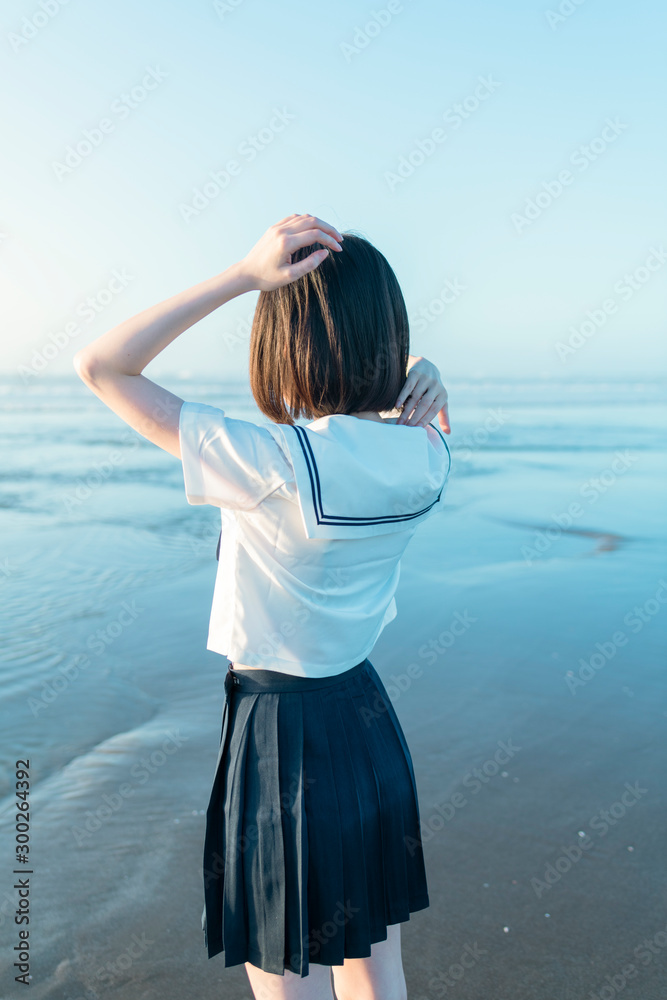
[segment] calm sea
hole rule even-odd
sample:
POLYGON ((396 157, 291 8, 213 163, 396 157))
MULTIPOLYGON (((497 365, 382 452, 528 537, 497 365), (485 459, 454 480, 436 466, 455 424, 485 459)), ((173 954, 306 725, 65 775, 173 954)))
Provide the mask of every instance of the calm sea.
MULTIPOLYGON (((219 521, 217 509, 187 505, 180 463, 127 427, 73 376, 24 386, 14 379, 0 384, 0 434, 3 456, 0 484, 1 549, 0 554, 1 715, 0 798, 13 788, 12 765, 20 751, 33 757, 33 782, 45 782, 104 741, 147 725, 172 697, 181 696, 196 664, 227 664, 205 648, 219 521)), ((429 524, 427 541, 442 540, 442 555, 436 567, 444 582, 504 572, 504 567, 529 560, 534 545, 534 560, 560 559, 596 545, 661 545, 664 537, 666 385, 658 382, 609 382, 461 381, 449 385, 453 464, 445 512, 429 524), (575 502, 583 513, 571 514, 575 502)), ((163 383, 183 398, 222 406, 229 416, 263 422, 246 386, 171 378, 163 383)), ((405 560, 416 566, 421 550, 418 535, 405 560)))

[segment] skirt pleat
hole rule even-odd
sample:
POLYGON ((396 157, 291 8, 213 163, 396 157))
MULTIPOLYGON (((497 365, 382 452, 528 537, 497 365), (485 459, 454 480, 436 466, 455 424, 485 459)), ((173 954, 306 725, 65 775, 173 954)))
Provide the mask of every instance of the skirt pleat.
MULTIPOLYGON (((343 957, 364 957, 368 940, 372 939, 374 930, 383 926, 381 919, 373 926, 372 919, 374 912, 373 897, 380 883, 373 890, 372 871, 375 863, 372 856, 373 846, 376 842, 373 830, 369 828, 368 796, 359 787, 370 787, 368 779, 364 780, 358 760, 350 748, 344 718, 347 713, 341 710, 341 700, 345 700, 345 692, 338 692, 332 699, 331 710, 326 713, 327 734, 330 748, 337 762, 337 792, 340 810, 341 835, 345 843, 359 845, 355 851, 343 851, 343 890, 345 910, 338 918, 341 925, 339 933, 343 957)), ((377 811, 371 806, 371 822, 377 811)))
POLYGON ((279 697, 278 693, 269 693, 256 699, 252 728, 248 733, 248 745, 245 763, 245 782, 243 828, 244 833, 243 856, 243 895, 252 904, 247 907, 248 960, 255 965, 265 955, 280 955, 281 972, 284 947, 285 879, 285 863, 281 814, 281 792, 279 766, 278 711, 279 697))
POLYGON ((308 830, 305 801, 305 793, 308 786, 304 772, 304 733, 302 703, 302 695, 286 692, 281 695, 279 714, 280 778, 284 856, 285 861, 284 880, 288 895, 285 910, 285 952, 286 966, 293 972, 301 976, 306 974, 308 967, 304 944, 308 934, 307 877, 309 861, 308 830))
POLYGON ((224 807, 224 851, 225 865, 222 910, 222 933, 227 959, 232 965, 247 961, 248 929, 247 902, 252 903, 246 896, 243 874, 245 861, 243 851, 246 842, 244 802, 245 794, 245 767, 248 750, 250 728, 259 695, 234 700, 230 721, 232 735, 229 747, 229 757, 230 765, 227 777, 227 794, 224 807))
POLYGON ((228 668, 218 764, 206 816, 204 856, 205 903, 201 921, 209 957, 224 951, 226 967, 248 962, 270 973, 308 975, 310 963, 341 966, 347 958, 369 958, 372 944, 387 939, 387 927, 409 919, 410 913, 429 905, 419 825, 419 810, 413 765, 405 737, 386 690, 369 659, 341 674, 315 679, 262 670, 244 671, 228 668))
POLYGON ((378 791, 385 893, 386 923, 390 925, 405 919, 406 906, 410 893, 404 837, 410 825, 404 810, 406 780, 409 776, 402 748, 392 726, 380 726, 375 724, 379 714, 387 712, 384 699, 372 698, 366 690, 364 695, 367 711, 364 715, 369 724, 362 724, 373 764, 378 791))
POLYGON ((306 811, 309 829, 310 859, 307 890, 309 922, 308 949, 308 960, 328 965, 339 964, 339 958, 344 955, 343 936, 324 926, 334 921, 337 911, 344 908, 343 857, 343 843, 340 808, 334 775, 333 763, 337 762, 331 751, 326 733, 326 707, 323 703, 326 692, 320 692, 320 696, 309 700, 304 722, 307 766, 306 775, 308 781, 306 799, 306 811))
MULTIPOLYGON (((363 686, 359 683, 353 684, 352 699, 354 712, 341 711, 340 716, 350 753, 350 759, 354 761, 354 782, 362 832, 362 838, 359 845, 359 853, 363 859, 366 876, 364 885, 368 912, 369 940, 373 941, 382 940, 387 928, 387 909, 385 895, 385 861, 382 846, 382 832, 380 814, 381 804, 372 760, 363 730, 364 726, 363 718, 359 711, 364 703, 363 686)), ((364 957, 367 952, 363 951, 349 957, 364 957)))

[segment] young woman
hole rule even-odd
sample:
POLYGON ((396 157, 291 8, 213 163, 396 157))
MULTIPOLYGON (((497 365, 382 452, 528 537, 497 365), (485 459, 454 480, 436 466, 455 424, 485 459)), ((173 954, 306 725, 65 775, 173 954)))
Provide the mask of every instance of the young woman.
POLYGON ((244 964, 256 997, 295 998, 353 1000, 402 1000, 406 994, 400 947, 400 924, 429 903, 419 825, 419 809, 413 765, 405 737, 386 689, 368 658, 382 629, 394 618, 401 557, 418 524, 440 509, 452 458, 442 433, 430 423, 435 415, 448 434, 447 394, 433 365, 408 355, 409 333, 404 300, 390 264, 369 242, 312 216, 294 214, 271 227, 240 263, 121 324, 75 354, 74 365, 81 378, 116 414, 150 441, 182 460, 187 502, 221 507, 222 528, 207 647, 227 657, 221 740, 206 820, 202 925, 209 957, 224 952, 226 966, 244 964), (236 295, 260 290, 250 342, 250 374, 253 397, 270 422, 262 424, 227 417, 222 409, 182 399, 141 375, 146 365, 184 331, 236 295))

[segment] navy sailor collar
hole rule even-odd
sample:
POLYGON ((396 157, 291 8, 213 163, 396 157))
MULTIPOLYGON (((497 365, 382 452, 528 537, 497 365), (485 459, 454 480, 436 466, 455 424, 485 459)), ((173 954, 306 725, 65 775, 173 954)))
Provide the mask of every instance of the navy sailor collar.
POLYGON ((451 454, 441 431, 432 424, 420 427, 368 420, 348 414, 329 414, 305 425, 271 424, 266 426, 293 466, 304 530, 308 538, 355 538, 406 530, 420 523, 441 508, 443 494, 451 466, 451 454))

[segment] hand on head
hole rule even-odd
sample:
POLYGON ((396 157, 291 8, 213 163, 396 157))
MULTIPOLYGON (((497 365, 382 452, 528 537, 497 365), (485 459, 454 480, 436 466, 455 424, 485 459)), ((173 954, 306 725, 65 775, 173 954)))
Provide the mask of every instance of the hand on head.
POLYGON ((319 242, 340 252, 343 236, 332 226, 320 219, 308 214, 293 214, 270 227, 238 265, 249 284, 249 290, 270 291, 296 280, 317 267, 328 255, 328 249, 317 250, 307 257, 292 264, 292 254, 300 248, 319 242))

